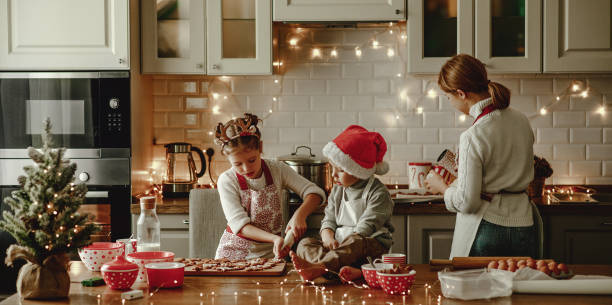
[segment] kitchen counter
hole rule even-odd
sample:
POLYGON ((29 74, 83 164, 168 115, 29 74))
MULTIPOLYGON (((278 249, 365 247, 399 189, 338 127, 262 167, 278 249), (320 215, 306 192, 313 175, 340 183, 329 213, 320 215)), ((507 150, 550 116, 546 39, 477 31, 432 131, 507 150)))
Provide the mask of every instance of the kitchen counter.
MULTIPOLYGON (((342 284, 325 284, 325 300, 321 290, 311 286, 303 286, 296 272, 290 272, 283 276, 237 277, 221 276, 186 276, 183 288, 154 290, 149 291, 145 284, 137 283, 131 288, 144 290, 144 298, 131 300, 125 302, 133 305, 156 304, 260 304, 274 305, 279 304, 307 305, 314 304, 426 304, 501 304, 506 305, 515 304, 610 304, 612 299, 611 295, 560 295, 516 294, 509 297, 497 298, 489 300, 464 301, 442 298, 437 280, 437 272, 428 265, 414 265, 417 274, 410 294, 404 297, 387 295, 380 289, 361 289, 342 284), (432 288, 425 289, 425 284, 429 284, 432 288)), ((91 287, 84 287, 80 284, 81 280, 93 277, 101 277, 100 273, 87 270, 81 262, 72 262, 70 269, 71 284, 69 299, 41 301, 28 300, 20 301, 15 294, 0 303, 0 305, 33 304, 45 304, 49 305, 64 304, 121 304, 120 294, 124 291, 112 290, 105 286, 91 287)), ((612 265, 571 265, 570 268, 577 274, 587 274, 612 275, 612 265)), ((293 269, 290 264, 286 270, 293 269)))

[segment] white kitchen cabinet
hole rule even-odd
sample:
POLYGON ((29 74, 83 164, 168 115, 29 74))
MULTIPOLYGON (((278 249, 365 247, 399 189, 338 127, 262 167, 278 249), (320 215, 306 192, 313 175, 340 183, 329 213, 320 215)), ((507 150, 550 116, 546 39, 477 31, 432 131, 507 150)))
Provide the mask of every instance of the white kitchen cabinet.
POLYGON ((460 53, 473 54, 473 0, 408 0, 407 28, 408 36, 408 51, 409 55, 408 66, 408 71, 414 73, 438 73, 442 65, 452 56, 460 53))
POLYGON ((209 75, 233 75, 256 74, 272 74, 272 37, 271 0, 207 0, 206 14, 207 32, 207 70, 209 75))
POLYGON ((474 56, 485 64, 489 72, 541 72, 541 62, 542 28, 541 24, 542 16, 542 4, 540 0, 477 0, 475 8, 475 34, 474 41, 475 45, 474 56))
POLYGON ((407 257, 408 264, 428 264, 431 259, 449 259, 455 222, 456 215, 418 215, 414 214, 408 216, 406 220, 406 234, 408 242, 407 257))
POLYGON ((0 70, 108 70, 129 69, 129 25, 128 0, 87 1, 79 0, 59 0, 55 1, 39 0, 0 0, 0 70))
POLYGON ((296 0, 274 0, 274 21, 396 21, 405 19, 405 0, 296 0))
MULTIPOLYGON (((174 253, 176 257, 189 257, 189 214, 157 214, 160 222, 160 246, 162 251, 169 251, 174 253)), ((136 231, 139 214, 132 214, 132 235, 136 237, 137 229, 136 231)))
POLYGON ((612 72, 612 15, 611 10, 612 0, 591 0, 587 1, 571 0, 544 0, 544 72, 612 72))
POLYGON ((162 1, 141 1, 142 53, 142 73, 184 73, 199 74, 206 73, 205 58, 205 25, 204 18, 205 14, 204 1, 200 0, 166 0, 162 1))

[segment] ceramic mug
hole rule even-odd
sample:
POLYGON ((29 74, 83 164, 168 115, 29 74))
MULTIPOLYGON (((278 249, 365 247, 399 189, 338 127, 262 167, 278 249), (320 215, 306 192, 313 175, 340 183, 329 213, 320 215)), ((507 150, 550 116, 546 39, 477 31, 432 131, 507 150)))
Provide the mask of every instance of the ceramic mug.
POLYGON ((374 263, 381 262, 388 264, 398 265, 402 267, 406 266, 406 255, 402 253, 388 253, 382 255, 382 259, 378 259, 374 260, 374 263))
POLYGON ((123 254, 126 258, 128 254, 136 252, 137 246, 137 239, 132 239, 128 238, 126 239, 117 239, 118 244, 119 243, 122 243, 124 246, 124 252, 123 254))
POLYGON ((433 176, 433 173, 436 173, 441 176, 445 183, 448 185, 454 181, 456 177, 450 172, 445 168, 439 165, 436 165, 431 169, 426 178, 427 179, 432 176, 433 176))
POLYGON ((437 160, 437 164, 441 166, 451 173, 452 175, 456 177, 458 172, 457 165, 456 154, 452 151, 448 149, 445 149, 440 155, 437 160))
POLYGON ((408 170, 409 178, 409 189, 424 189, 425 187, 424 183, 426 176, 430 170, 432 165, 430 162, 410 162, 408 170))

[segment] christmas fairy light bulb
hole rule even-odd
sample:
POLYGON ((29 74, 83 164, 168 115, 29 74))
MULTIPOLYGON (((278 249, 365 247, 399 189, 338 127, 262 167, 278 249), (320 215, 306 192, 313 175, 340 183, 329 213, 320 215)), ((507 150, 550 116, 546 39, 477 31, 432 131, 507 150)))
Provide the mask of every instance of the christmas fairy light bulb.
POLYGON ((278 100, 277 97, 274 97, 271 99, 275 102, 278 100))
POLYGON ((387 51, 387 56, 389 57, 393 57, 395 54, 395 52, 393 48, 389 48, 387 51))
POLYGON ((219 94, 215 92, 213 92, 212 95, 213 99, 218 99, 219 98, 219 94))
POLYGON ((396 76, 398 77, 402 77, 402 73, 397 73, 396 76))
POLYGON ((336 49, 332 49, 330 53, 330 56, 334 58, 337 58, 338 54, 337 50, 336 49))
POLYGON ((289 41, 290 46, 294 47, 297 46, 298 40, 298 39, 294 37, 295 38, 291 38, 289 41))
POLYGON ((216 106, 213 106, 212 111, 214 115, 215 113, 215 115, 220 113, 220 107, 218 105, 214 105, 216 106))
POLYGON ((462 123, 463 122, 466 120, 466 116, 465 114, 461 114, 459 117, 459 119, 462 123))
POLYGON ((319 48, 316 48, 312 49, 312 57, 315 58, 320 58, 321 56, 321 50, 319 48))
POLYGON ((574 83, 571 88, 572 91, 577 92, 580 88, 579 84, 575 83, 574 83))
POLYGON ((377 40, 373 40, 372 43, 372 45, 375 49, 379 47, 379 42, 377 40))
POLYGON ((588 96, 588 92, 589 91, 585 90, 583 91, 582 91, 580 95, 582 96, 580 97, 587 98, 588 96))
POLYGON ((228 96, 226 95, 222 98, 225 100, 229 99, 228 98, 228 96))
POLYGON ((429 89, 427 92, 427 96, 431 98, 435 98, 437 95, 435 90, 433 89, 429 89))
POLYGON ((423 112, 423 107, 417 107, 417 112, 418 114, 422 114, 423 112))
POLYGON ((561 97, 560 96, 556 96, 555 100, 556 98, 556 101, 560 101, 561 97))
POLYGON ((541 108, 540 111, 540 115, 544 116, 545 114, 546 116, 547 112, 546 108, 541 108))
POLYGON ((405 34, 401 34, 401 36, 400 36, 402 40, 406 40, 407 39, 407 35, 405 34))
POLYGON ((362 55, 362 50, 358 47, 356 47, 355 50, 355 54, 357 57, 361 57, 362 55))
POLYGON ((599 115, 604 115, 606 114, 606 110, 605 106, 600 106, 598 110, 597 109, 597 113, 601 114, 599 115))

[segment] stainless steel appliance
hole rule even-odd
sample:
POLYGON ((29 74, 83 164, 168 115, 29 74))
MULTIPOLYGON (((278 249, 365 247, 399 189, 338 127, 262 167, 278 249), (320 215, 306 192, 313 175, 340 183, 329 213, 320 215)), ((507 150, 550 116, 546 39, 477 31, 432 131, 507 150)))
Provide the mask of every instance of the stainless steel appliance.
MULTIPOLYGON (((131 201, 130 176, 131 153, 130 148, 130 81, 128 72, 50 72, 34 73, 10 72, 0 74, 0 188, 2 199, 18 188, 17 177, 24 174, 23 166, 34 164, 27 155, 27 146, 40 147, 42 143, 43 120, 47 117, 51 119, 54 146, 67 148, 65 156, 77 164, 76 183, 86 183, 88 187, 87 199, 80 211, 93 213, 104 231, 93 239, 112 239, 129 237, 131 233, 130 205, 131 201)), ((9 268, 0 263, 0 292, 13 292, 17 268, 9 268)), ((0 261, 4 261, 5 250, 15 241, 8 233, 0 231, 0 261)), ((9 209, 0 199, 0 210, 9 209)))
MULTIPOLYGON (((316 157, 316 155, 312 154, 311 148, 307 146, 298 146, 294 152, 288 155, 278 157, 277 160, 281 161, 287 164, 299 174, 322 188, 326 193, 328 195, 333 185, 332 180, 331 169, 327 159, 323 157, 316 157), (300 148, 308 149, 308 154, 297 154, 300 148)), ((297 195, 292 192, 289 192, 289 202, 297 202, 301 200, 297 195)))
POLYGON ((190 190, 194 188, 197 183, 199 177, 203 176, 206 170, 206 161, 202 150, 187 143, 170 143, 165 145, 166 151, 166 156, 167 168, 166 177, 163 183, 162 189, 164 197, 188 197, 190 190), (201 166, 199 172, 196 172, 196 168, 194 160, 192 156, 192 152, 196 152, 199 157, 201 166))

